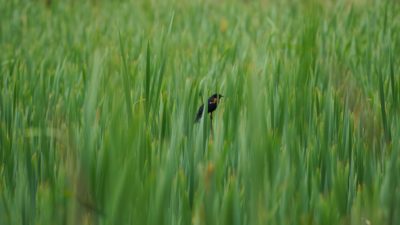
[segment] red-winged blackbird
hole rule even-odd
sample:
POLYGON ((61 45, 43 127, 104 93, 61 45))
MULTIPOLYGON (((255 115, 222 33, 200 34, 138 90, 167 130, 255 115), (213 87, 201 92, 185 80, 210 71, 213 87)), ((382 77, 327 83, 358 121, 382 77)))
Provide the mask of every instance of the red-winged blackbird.
MULTIPOLYGON (((210 113, 210 117, 212 120, 212 112, 215 111, 218 105, 220 100, 223 96, 221 94, 217 94, 217 93, 213 95, 208 99, 208 113, 210 113)), ((198 110, 196 117, 195 122, 198 122, 202 117, 204 109, 204 104, 202 104, 198 110)))

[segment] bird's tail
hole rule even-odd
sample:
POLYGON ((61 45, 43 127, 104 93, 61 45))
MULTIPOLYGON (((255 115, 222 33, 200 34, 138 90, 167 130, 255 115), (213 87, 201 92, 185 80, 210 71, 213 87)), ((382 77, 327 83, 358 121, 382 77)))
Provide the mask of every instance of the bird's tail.
POLYGON ((196 117, 195 121, 193 122, 198 123, 201 119, 202 117, 201 113, 199 116, 199 113, 196 117))
POLYGON ((195 123, 199 122, 202 117, 204 109, 204 105, 202 105, 199 109, 196 115, 195 123))

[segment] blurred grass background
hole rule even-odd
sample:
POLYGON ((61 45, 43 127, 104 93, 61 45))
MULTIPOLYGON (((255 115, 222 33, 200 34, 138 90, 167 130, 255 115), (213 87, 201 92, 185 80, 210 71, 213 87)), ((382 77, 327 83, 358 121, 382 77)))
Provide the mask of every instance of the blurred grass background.
POLYGON ((400 79, 400 4, 390 0, 289 1, 214 0, 122 1, 0 0, 0 224, 290 224, 400 224, 400 123, 399 119, 400 79), (199 124, 193 124, 197 108, 214 92, 222 93, 224 97, 214 116, 214 137, 210 136, 210 123, 207 117, 199 124))

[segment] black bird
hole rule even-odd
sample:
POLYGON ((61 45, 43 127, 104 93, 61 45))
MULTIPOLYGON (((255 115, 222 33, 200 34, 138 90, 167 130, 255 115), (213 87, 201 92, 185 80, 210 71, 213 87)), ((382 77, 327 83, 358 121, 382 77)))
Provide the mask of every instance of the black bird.
MULTIPOLYGON (((217 94, 217 93, 213 95, 208 99, 208 113, 210 113, 210 117, 212 121, 212 115, 213 111, 215 111, 218 105, 220 100, 223 96, 221 94, 217 94)), ((204 109, 204 104, 202 104, 198 110, 196 117, 195 122, 198 122, 202 117, 204 109)))

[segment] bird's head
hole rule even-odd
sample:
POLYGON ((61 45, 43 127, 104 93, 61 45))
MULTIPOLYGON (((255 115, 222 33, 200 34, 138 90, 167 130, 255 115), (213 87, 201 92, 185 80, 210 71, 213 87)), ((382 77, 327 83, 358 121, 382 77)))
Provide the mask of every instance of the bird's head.
POLYGON ((223 95, 216 93, 214 94, 209 98, 209 102, 213 102, 212 103, 218 104, 220 100, 223 96, 223 95))

